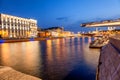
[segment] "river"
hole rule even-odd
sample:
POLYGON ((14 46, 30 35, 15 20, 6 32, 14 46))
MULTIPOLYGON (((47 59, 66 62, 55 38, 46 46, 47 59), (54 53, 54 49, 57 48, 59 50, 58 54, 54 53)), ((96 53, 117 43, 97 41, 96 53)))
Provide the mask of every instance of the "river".
POLYGON ((58 39, 39 41, 22 42, 14 43, 6 43, 0 44, 0 65, 5 66, 9 66, 20 72, 28 74, 34 76, 38 77, 44 80, 95 80, 96 74, 96 68, 97 68, 100 51, 99 49, 90 49, 89 47, 89 43, 95 38, 87 37, 80 37, 78 38, 68 38, 58 39))

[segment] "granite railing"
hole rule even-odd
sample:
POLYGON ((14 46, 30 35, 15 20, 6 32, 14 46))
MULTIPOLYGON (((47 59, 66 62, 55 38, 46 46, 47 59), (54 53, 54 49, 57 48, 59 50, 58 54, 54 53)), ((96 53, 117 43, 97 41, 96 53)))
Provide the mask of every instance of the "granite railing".
POLYGON ((103 47, 102 48, 100 54, 99 63, 98 67, 98 71, 97 78, 95 79, 100 80, 120 80, 120 39, 115 37, 111 37, 113 38, 110 38, 110 40, 108 44, 103 47))

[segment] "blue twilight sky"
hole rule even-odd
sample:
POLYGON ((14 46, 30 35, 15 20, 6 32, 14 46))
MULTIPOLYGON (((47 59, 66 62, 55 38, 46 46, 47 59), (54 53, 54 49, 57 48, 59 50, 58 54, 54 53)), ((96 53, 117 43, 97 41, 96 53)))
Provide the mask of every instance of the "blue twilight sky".
POLYGON ((56 26, 62 26, 66 29, 64 30, 69 30, 74 32, 88 30, 93 30, 90 28, 81 28, 79 25, 84 22, 98 21, 108 19, 113 19, 120 18, 120 0, 0 0, 0 13, 3 13, 18 16, 22 17, 29 18, 37 19, 38 21, 38 25, 43 28, 46 28, 56 26))

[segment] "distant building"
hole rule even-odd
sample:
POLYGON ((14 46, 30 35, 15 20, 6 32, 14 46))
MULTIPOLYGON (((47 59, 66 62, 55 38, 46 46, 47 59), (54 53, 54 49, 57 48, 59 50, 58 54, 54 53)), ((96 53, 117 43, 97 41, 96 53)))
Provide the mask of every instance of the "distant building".
POLYGON ((64 31, 63 27, 51 27, 46 29, 41 29, 43 30, 38 32, 38 37, 64 37, 60 35, 64 32, 64 31))
POLYGON ((43 38, 47 37, 51 37, 51 33, 48 31, 38 31, 38 37, 45 37, 43 38))
POLYGON ((70 37, 74 36, 74 33, 73 33, 69 31, 64 31, 63 33, 64 35, 62 36, 66 37, 70 37))
POLYGON ((38 33, 38 37, 52 37, 50 38, 54 37, 52 38, 61 37, 70 37, 74 36, 74 33, 73 33, 69 31, 65 31, 63 27, 52 27, 45 29, 41 29, 41 32, 39 29, 38 33))
POLYGON ((3 38, 26 38, 33 37, 37 37, 37 20, 32 19, 28 19, 14 16, 4 14, 0 14, 0 36, 3 38))

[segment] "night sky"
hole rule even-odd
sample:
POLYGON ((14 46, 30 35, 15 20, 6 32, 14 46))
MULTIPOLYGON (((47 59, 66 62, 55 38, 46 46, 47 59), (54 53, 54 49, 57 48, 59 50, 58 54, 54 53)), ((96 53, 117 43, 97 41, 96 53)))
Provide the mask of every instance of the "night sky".
POLYGON ((103 20, 112 19, 120 18, 120 0, 0 0, 0 13, 8 14, 16 16, 20 16, 21 17, 37 19, 38 21, 38 26, 42 28, 54 27, 55 26, 62 26, 66 29, 65 30, 73 31, 74 32, 87 30, 93 30, 90 28, 82 28, 81 29, 80 24, 86 22, 99 21, 103 20))

